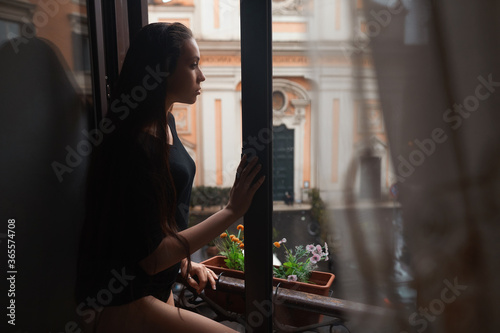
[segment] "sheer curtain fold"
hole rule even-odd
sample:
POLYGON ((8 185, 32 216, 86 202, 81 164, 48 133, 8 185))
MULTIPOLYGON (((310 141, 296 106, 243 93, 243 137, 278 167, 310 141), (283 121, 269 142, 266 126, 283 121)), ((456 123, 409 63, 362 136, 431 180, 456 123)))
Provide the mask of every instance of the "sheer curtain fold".
MULTIPOLYGON (((409 9, 404 19, 392 21, 385 31, 370 41, 394 168, 400 188, 404 225, 408 235, 408 243, 417 294, 416 316, 403 321, 403 326, 421 332, 494 332, 500 325, 499 307, 500 287, 496 278, 500 272, 500 265, 498 260, 500 231, 499 217, 500 209, 500 131, 498 131, 500 98, 500 3, 496 1, 473 1, 465 0, 423 1, 401 1, 409 9), (388 33, 392 29, 402 29, 399 40, 388 33), (416 41, 409 38, 409 29, 423 36, 416 41), (420 25, 412 23, 411 15, 420 16, 420 25), (419 14, 414 9, 419 6, 419 14)), ((365 12, 376 9, 379 4, 374 1, 365 1, 365 12)))

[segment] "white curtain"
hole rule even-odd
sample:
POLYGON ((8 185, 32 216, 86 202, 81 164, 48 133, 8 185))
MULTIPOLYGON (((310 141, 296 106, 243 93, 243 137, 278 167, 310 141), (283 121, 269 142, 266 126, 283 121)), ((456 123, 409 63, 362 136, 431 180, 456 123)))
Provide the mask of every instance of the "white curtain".
MULTIPOLYGON (((380 35, 370 40, 379 86, 380 97, 396 174, 399 182, 404 225, 406 230, 417 301, 414 313, 400 313, 402 329, 420 332, 496 332, 500 326, 500 287, 497 279, 500 269, 500 132, 498 128, 500 100, 500 1, 443 0, 439 1, 415 0, 403 2, 408 11, 403 21, 404 30, 403 38, 397 38, 398 20, 394 19, 380 35)), ((378 9, 377 5, 371 1, 365 1, 365 13, 378 9)))
MULTIPOLYGON (((359 276, 344 276, 344 280, 357 279, 356 288, 344 289, 341 297, 349 299, 353 289, 362 296, 357 301, 387 308, 394 316, 372 318, 359 313, 351 318, 351 330, 359 332, 498 332, 500 322, 500 188, 500 1, 442 0, 405 0, 401 1, 364 0, 362 10, 366 24, 366 34, 370 37, 366 48, 362 48, 359 40, 353 43, 351 56, 359 65, 357 74, 359 99, 366 93, 363 84, 363 58, 372 56, 393 169, 392 177, 396 179, 401 216, 395 217, 392 224, 384 224, 379 215, 364 214, 355 195, 344 191, 345 203, 354 203, 353 208, 340 217, 333 215, 335 238, 350 249, 351 262, 340 257, 339 278, 354 265, 359 276), (410 278, 406 287, 416 292, 414 298, 398 289, 394 261, 402 254, 397 252, 400 238, 407 242, 404 250, 410 278), (367 233, 363 225, 373 222, 379 227, 372 233, 367 233), (371 242, 383 244, 374 250, 369 246, 371 242), (401 303, 407 295, 411 302, 401 303)), ((359 24, 359 9, 353 3, 352 8, 354 30, 359 24)))

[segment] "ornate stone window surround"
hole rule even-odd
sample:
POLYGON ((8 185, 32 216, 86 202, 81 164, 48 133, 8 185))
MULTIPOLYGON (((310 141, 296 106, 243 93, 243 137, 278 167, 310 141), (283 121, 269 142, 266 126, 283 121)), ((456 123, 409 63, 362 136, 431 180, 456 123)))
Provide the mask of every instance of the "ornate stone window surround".
POLYGON ((305 89, 297 83, 284 79, 273 79, 273 91, 282 92, 286 97, 286 91, 291 92, 300 97, 299 98, 289 100, 285 99, 285 105, 279 110, 273 110, 273 126, 278 126, 283 124, 289 129, 294 129, 294 198, 298 199, 302 197, 301 193, 303 185, 304 138, 305 130, 305 109, 311 102, 309 95, 305 89), (291 115, 285 114, 286 110, 290 105, 295 107, 295 114, 291 115))

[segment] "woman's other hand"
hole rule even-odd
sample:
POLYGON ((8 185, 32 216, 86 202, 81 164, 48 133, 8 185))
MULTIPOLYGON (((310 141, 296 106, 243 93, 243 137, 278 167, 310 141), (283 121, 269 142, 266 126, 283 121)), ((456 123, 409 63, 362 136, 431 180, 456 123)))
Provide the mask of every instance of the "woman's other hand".
POLYGON ((216 274, 212 270, 208 269, 205 265, 195 262, 191 262, 191 268, 189 272, 187 272, 187 260, 181 260, 181 275, 186 278, 187 283, 196 290, 197 293, 200 294, 208 283, 214 291, 216 288, 216 281, 218 278, 216 274), (197 279, 192 278, 196 275, 197 279))
POLYGON ((250 205, 254 195, 257 190, 263 183, 265 179, 265 176, 260 177, 257 181, 254 182, 256 176, 261 169, 261 164, 257 164, 259 158, 255 157, 247 163, 247 155, 244 155, 237 169, 235 181, 231 189, 230 194, 229 201, 225 209, 229 210, 239 218, 239 217, 243 216, 248 209, 250 205))

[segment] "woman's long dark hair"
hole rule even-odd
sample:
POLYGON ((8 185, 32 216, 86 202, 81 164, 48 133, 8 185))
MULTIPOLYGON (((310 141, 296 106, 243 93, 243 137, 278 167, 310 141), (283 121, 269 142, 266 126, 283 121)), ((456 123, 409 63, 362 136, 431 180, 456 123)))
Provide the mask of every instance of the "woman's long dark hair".
POLYGON ((127 160, 127 156, 140 139, 141 135, 152 131, 156 139, 152 158, 155 163, 155 171, 147 176, 154 185, 153 194, 159 210, 155 215, 165 236, 173 236, 184 246, 188 260, 188 272, 190 265, 190 250, 187 240, 179 236, 175 215, 177 205, 174 183, 170 172, 167 121, 166 99, 168 92, 167 76, 175 70, 184 42, 192 38, 192 32, 181 23, 153 23, 142 28, 134 38, 126 55, 118 81, 112 93, 109 109, 105 117, 112 131, 104 135, 103 142, 95 150, 90 164, 87 186, 86 221, 82 234, 82 244, 80 248, 80 271, 84 271, 82 264, 85 260, 95 262, 101 253, 110 253, 114 251, 109 243, 109 237, 119 237, 119 232, 116 225, 105 223, 117 214, 111 210, 117 209, 122 201, 116 187, 124 180, 119 175, 120 169, 127 160))
POLYGON ((191 30, 179 23, 154 23, 146 26, 140 30, 133 40, 125 58, 119 78, 111 98, 110 108, 106 116, 115 124, 116 130, 111 134, 116 144, 126 148, 135 142, 140 133, 152 128, 160 144, 160 151, 164 151, 165 155, 160 166, 160 174, 168 178, 158 182, 165 188, 158 188, 157 196, 160 200, 161 220, 167 222, 162 224, 162 229, 166 235, 176 235, 177 225, 175 221, 176 195, 168 161, 169 153, 167 122, 167 112, 165 103, 168 92, 167 77, 175 70, 184 42, 193 37, 191 30), (116 108, 119 100, 128 107, 128 111, 124 107, 116 108), (127 103, 123 103, 124 99, 129 99, 127 103))

